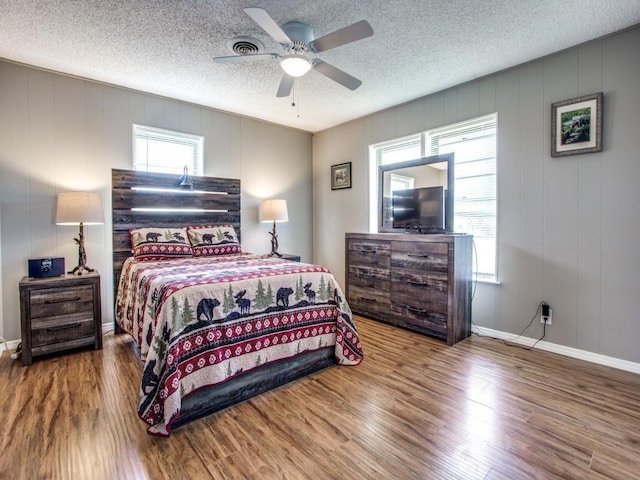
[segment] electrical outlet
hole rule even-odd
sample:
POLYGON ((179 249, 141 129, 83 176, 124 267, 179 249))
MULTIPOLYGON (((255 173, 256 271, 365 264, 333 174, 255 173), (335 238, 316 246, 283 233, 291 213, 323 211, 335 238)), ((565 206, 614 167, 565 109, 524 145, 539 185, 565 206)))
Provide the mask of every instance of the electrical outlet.
POLYGON ((540 323, 550 325, 552 324, 552 310, 551 306, 547 303, 543 303, 542 306, 540 318, 540 323))

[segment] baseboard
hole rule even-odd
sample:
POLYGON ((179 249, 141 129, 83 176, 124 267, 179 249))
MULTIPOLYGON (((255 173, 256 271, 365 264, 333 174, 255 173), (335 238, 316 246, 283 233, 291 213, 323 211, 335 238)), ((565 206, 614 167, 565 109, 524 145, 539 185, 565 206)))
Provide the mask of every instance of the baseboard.
MULTIPOLYGON (((536 344, 535 348, 601 365, 640 374, 640 363, 637 363, 616 358, 579 349, 556 344, 544 341, 541 341, 536 344)), ((480 335, 487 336, 509 341, 509 342, 529 347, 533 346, 537 340, 529 337, 520 336, 513 334, 474 325, 472 331, 480 335)))
MULTIPOLYGON (((10 341, 6 341, 6 348, 10 350, 15 350, 21 342, 21 340, 14 340, 10 341)), ((5 345, 4 343, 0 343, 0 354, 5 351, 5 345)))
MULTIPOLYGON (((589 362, 635 373, 640 374, 640 363, 632 362, 574 348, 543 341, 537 343, 535 348, 542 350, 567 356, 573 358, 584 360, 589 362)), ((480 335, 492 337, 509 341, 513 343, 529 347, 533 346, 537 340, 529 337, 526 337, 474 325, 472 330, 480 335)), ((101 325, 103 333, 111 332, 114 328, 113 323, 105 323, 101 325)), ((8 349, 15 350, 20 343, 20 340, 13 340, 7 342, 8 349)), ((4 351, 5 345, 0 342, 0 354, 4 351)))

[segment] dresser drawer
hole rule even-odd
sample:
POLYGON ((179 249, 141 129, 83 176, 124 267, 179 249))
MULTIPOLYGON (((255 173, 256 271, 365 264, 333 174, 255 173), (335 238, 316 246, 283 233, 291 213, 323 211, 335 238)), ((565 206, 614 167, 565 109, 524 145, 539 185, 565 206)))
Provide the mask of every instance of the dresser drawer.
POLYGON ((389 268, 390 264, 390 242, 386 241, 382 241, 358 239, 348 239, 348 246, 349 265, 360 265, 368 267, 389 268))
POLYGON ((66 315, 79 312, 92 312, 94 307, 93 290, 92 286, 88 285, 73 287, 52 288, 44 290, 35 290, 30 293, 30 310, 32 319, 62 315, 66 315))
POLYGON ((402 293, 393 292, 392 299, 392 306, 395 305, 402 309, 412 309, 416 312, 436 313, 446 315, 448 311, 448 296, 434 295, 430 295, 419 296, 402 293))
POLYGON ((431 243, 409 242, 392 242, 391 266, 403 269, 408 269, 425 270, 437 272, 448 272, 449 267, 448 256, 448 244, 435 242, 431 243))
POLYGON ((392 268, 391 273, 391 288, 392 294, 404 294, 412 296, 419 299, 431 299, 443 303, 447 303, 448 293, 448 274, 440 272, 427 272, 412 270, 404 270, 392 268))
POLYGON ((348 277, 349 285, 371 288, 377 288, 385 290, 389 290, 389 270, 387 269, 358 265, 350 265, 348 272, 348 277))
POLYGON ((394 296, 391 306, 391 313, 402 317, 402 325, 409 328, 415 329, 433 336, 446 340, 447 338, 447 309, 440 304, 418 301, 414 298, 401 295, 403 296, 394 296))
POLYGON ((352 309, 360 311, 365 311, 377 313, 388 313, 390 308, 390 296, 388 288, 384 290, 377 288, 365 288, 354 286, 350 286, 349 291, 348 303, 352 309))
POLYGON ((32 320, 32 346, 34 349, 38 347, 55 343, 87 337, 95 337, 95 325, 92 312, 86 313, 82 312, 68 315, 49 317, 45 319, 37 320, 32 320))

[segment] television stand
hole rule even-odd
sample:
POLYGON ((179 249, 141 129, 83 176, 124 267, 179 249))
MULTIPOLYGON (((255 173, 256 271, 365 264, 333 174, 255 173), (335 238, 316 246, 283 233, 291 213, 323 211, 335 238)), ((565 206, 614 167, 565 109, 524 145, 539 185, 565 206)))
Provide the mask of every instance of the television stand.
POLYGON ((424 235, 392 233, 368 234, 346 233, 346 298, 354 313, 437 337, 451 345, 468 337, 471 331, 472 251, 472 236, 464 234, 436 234, 424 235))

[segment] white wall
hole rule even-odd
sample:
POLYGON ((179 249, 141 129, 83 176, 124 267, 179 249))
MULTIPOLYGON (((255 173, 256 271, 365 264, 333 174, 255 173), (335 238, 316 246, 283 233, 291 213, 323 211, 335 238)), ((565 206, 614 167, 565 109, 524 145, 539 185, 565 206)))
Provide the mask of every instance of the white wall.
MULTIPOLYGON (((549 301, 553 308, 553 324, 549 329, 546 341, 640 363, 640 296, 637 291, 640 268, 640 187, 640 141, 638 117, 640 110, 640 54, 640 26, 630 30, 371 115, 316 134, 313 143, 314 199, 314 261, 327 265, 344 283, 344 233, 368 231, 369 177, 368 145, 498 111, 498 274, 501 285, 478 284, 473 304, 473 320, 476 325, 517 334, 527 325, 541 300, 549 301), (604 91, 604 151, 600 153, 554 158, 550 156, 550 109, 553 102, 604 91), (352 161, 353 189, 330 191, 330 164, 352 161)), ((525 334, 537 338, 543 331, 538 322, 525 334)))
POLYGON ((270 252, 269 225, 258 223, 258 207, 261 199, 276 196, 288 200, 290 222, 278 225, 281 251, 301 254, 304 261, 310 261, 312 252, 312 193, 311 134, 195 105, 0 61, 0 270, 0 331, 7 340, 20 339, 20 319, 18 282, 27 272, 27 259, 48 256, 64 256, 68 268, 77 264, 77 250, 72 239, 78 227, 55 226, 54 221, 56 194, 62 191, 86 189, 103 193, 106 225, 86 227, 88 264, 98 269, 102 276, 103 322, 113 323, 110 194, 111 168, 131 168, 131 123, 143 124, 205 136, 205 175, 240 178, 242 183, 242 241, 244 250, 260 253, 270 252))

